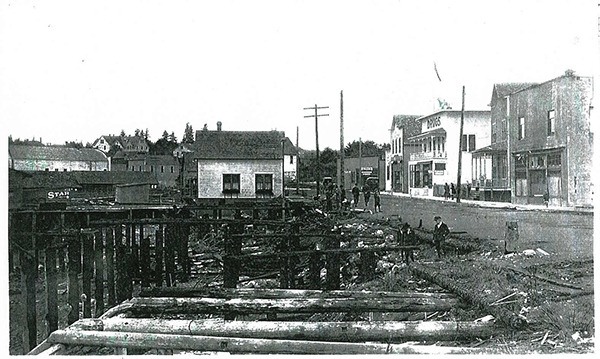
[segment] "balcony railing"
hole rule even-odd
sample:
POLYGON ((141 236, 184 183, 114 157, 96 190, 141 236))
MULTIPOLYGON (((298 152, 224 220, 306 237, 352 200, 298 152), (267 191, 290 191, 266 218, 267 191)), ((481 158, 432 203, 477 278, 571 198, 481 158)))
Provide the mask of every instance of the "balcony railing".
POLYGON ((435 159, 446 159, 447 157, 447 152, 443 151, 430 151, 432 152, 427 152, 411 153, 410 156, 410 161, 417 161, 435 159))

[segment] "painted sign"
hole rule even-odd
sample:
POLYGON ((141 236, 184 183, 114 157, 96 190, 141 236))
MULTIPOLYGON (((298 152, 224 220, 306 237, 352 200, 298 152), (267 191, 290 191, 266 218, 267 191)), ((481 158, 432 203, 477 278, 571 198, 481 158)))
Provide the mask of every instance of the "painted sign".
POLYGON ((64 190, 60 191, 48 191, 47 194, 47 199, 51 200, 54 199, 69 199, 70 197, 70 191, 68 190, 64 190))
POLYGON ((438 127, 441 125, 441 121, 439 116, 438 116, 428 119, 427 120, 427 129, 432 129, 430 128, 438 127))

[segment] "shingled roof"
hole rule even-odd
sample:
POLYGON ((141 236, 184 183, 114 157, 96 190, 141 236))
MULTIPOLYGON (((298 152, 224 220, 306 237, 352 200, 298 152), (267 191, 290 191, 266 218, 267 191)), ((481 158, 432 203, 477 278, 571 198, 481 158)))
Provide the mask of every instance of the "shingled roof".
POLYGON ((101 151, 90 148, 83 148, 79 149, 75 148, 60 146, 39 146, 17 145, 9 145, 9 154, 12 159, 27 160, 52 160, 75 161, 81 161, 108 162, 107 158, 101 151))
POLYGON ((72 187, 70 188, 80 187, 83 185, 110 185, 133 184, 158 184, 158 182, 153 174, 148 172, 118 171, 11 171, 9 182, 13 178, 15 183, 24 188, 72 187))
MULTIPOLYGON (((214 131, 202 130, 196 132, 195 148, 193 157, 199 159, 281 159, 281 140, 286 138, 284 132, 278 131, 214 131)), ((284 141, 284 150, 291 145, 291 142, 286 146, 284 141)))

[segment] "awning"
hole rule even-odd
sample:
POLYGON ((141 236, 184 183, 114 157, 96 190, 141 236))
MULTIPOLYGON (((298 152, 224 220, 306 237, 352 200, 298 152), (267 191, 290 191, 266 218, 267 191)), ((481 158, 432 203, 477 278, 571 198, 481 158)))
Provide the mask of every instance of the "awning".
POLYGON ((482 154, 480 155, 500 154, 504 153, 505 154, 507 150, 507 144, 504 142, 500 143, 495 143, 491 145, 480 148, 472 152, 472 154, 477 155, 482 154))
POLYGON ((429 137, 434 136, 446 135, 446 131, 442 128, 436 128, 436 129, 422 133, 419 134, 415 136, 411 137, 407 139, 408 142, 412 142, 425 138, 429 137))

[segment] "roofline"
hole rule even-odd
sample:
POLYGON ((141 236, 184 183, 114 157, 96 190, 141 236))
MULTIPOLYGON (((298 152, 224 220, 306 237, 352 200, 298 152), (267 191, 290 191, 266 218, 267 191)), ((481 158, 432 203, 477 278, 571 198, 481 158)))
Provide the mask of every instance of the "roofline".
POLYGON ((539 83, 533 84, 524 88, 510 93, 505 96, 507 96, 511 95, 527 90, 544 85, 562 78, 568 78, 572 77, 593 79, 593 76, 578 75, 574 73, 572 75, 566 74, 561 75, 546 81, 539 83))
POLYGON ((488 113, 492 114, 490 110, 465 110, 465 111, 449 109, 444 109, 433 113, 419 117, 420 118, 415 119, 415 121, 419 121, 425 118, 440 114, 445 112, 448 113, 459 113, 464 112, 465 114, 468 113, 488 113))

